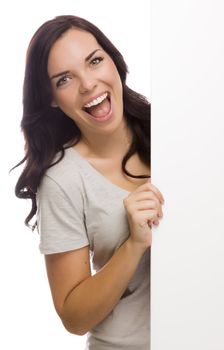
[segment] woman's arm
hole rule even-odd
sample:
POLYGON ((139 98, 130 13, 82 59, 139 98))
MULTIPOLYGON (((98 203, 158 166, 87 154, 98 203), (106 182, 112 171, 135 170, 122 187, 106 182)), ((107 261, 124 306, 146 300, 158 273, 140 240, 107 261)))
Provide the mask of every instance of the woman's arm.
POLYGON ((80 335, 84 334, 104 319, 113 309, 118 302, 125 291, 130 280, 134 273, 143 254, 144 250, 134 244, 128 239, 116 252, 107 264, 99 271, 95 275, 91 276, 88 258, 89 252, 88 246, 81 249, 66 253, 49 255, 46 256, 46 262, 49 281, 51 287, 54 303, 57 311, 65 327, 69 332, 80 335))
POLYGON ((141 258, 146 250, 151 244, 151 230, 148 224, 149 220, 152 222, 157 220, 159 214, 161 215, 161 208, 160 201, 162 196, 158 193, 154 193, 151 185, 148 183, 141 186, 134 192, 125 199, 124 204, 128 217, 130 228, 130 236, 115 253, 105 266, 91 277, 89 258, 89 248, 85 247, 74 251, 46 256, 46 263, 48 275, 55 307, 65 327, 69 332, 80 335, 84 334, 95 326, 105 318, 113 309, 127 288, 128 284, 136 270, 141 258))

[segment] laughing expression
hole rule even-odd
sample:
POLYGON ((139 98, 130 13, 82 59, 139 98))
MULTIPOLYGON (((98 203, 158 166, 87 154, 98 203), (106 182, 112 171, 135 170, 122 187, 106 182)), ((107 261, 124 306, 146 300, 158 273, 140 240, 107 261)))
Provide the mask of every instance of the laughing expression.
POLYGON ((50 52, 48 62, 48 72, 51 83, 53 96, 52 107, 58 107, 69 117, 74 121, 80 129, 82 134, 88 136, 92 134, 109 132, 113 131, 124 122, 123 113, 122 84, 116 66, 111 58, 98 43, 93 35, 80 29, 72 28, 63 34, 53 45, 50 52))

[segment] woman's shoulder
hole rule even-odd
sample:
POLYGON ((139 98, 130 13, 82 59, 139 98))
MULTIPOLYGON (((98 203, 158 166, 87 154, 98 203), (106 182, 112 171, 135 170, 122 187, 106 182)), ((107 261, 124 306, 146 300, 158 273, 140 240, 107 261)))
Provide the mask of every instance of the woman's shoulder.
POLYGON ((50 168, 48 168, 42 180, 41 186, 46 185, 50 183, 52 184, 54 183, 63 188, 68 187, 75 183, 77 187, 82 182, 82 178, 80 160, 72 148, 68 148, 64 150, 64 156, 60 161, 61 152, 56 155, 50 168))
POLYGON ((61 159, 62 153, 58 152, 55 156, 53 160, 52 165, 47 169, 46 174, 48 175, 55 176, 61 173, 64 175, 66 174, 68 170, 72 170, 75 171, 79 169, 80 167, 80 161, 78 156, 77 158, 77 154, 74 151, 72 147, 64 149, 64 154, 62 158, 61 159))

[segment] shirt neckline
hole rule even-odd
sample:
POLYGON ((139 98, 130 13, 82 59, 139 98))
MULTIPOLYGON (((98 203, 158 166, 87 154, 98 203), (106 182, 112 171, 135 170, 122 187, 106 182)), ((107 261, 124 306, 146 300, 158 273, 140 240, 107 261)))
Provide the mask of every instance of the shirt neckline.
POLYGON ((117 185, 111 181, 105 176, 101 173, 95 168, 92 166, 90 162, 77 151, 74 147, 71 147, 66 150, 69 150, 70 148, 71 152, 74 152, 82 161, 87 167, 99 177, 112 186, 119 190, 124 192, 128 194, 132 193, 131 192, 117 185))

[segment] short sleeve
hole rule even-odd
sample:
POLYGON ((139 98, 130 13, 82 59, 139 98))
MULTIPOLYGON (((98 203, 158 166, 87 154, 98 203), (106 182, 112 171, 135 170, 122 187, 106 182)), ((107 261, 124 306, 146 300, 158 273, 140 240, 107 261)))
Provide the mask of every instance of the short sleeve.
POLYGON ((49 254, 58 253, 81 248, 90 244, 89 242, 86 230, 84 210, 84 202, 81 190, 79 187, 74 184, 69 192, 64 189, 53 179, 49 176, 45 175, 38 190, 37 197, 37 226, 40 237, 40 252, 44 254, 49 254))

